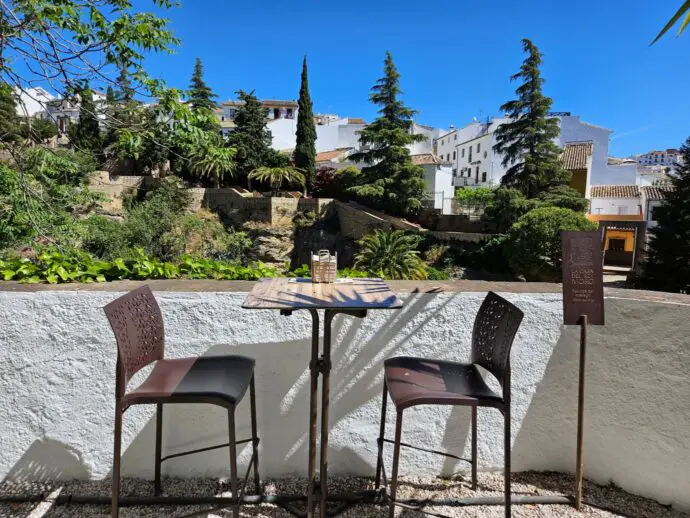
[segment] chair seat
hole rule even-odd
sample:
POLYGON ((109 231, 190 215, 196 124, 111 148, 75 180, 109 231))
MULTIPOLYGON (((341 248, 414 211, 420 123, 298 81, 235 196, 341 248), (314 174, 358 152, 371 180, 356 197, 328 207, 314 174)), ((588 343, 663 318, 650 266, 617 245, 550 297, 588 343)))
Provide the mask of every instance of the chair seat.
POLYGON ((174 359, 161 359, 156 362, 152 371, 141 385, 124 396, 123 401, 125 406, 137 404, 162 403, 211 403, 230 408, 240 402, 247 390, 253 374, 255 363, 253 359, 242 356, 230 355, 228 356, 214 356, 174 359))
POLYGON ((503 398, 491 390, 484 381, 478 368, 473 364, 465 364, 446 361, 409 357, 395 357, 384 361, 384 373, 389 392, 396 408, 400 410, 414 406, 426 404, 437 405, 486 406, 503 409, 503 398))

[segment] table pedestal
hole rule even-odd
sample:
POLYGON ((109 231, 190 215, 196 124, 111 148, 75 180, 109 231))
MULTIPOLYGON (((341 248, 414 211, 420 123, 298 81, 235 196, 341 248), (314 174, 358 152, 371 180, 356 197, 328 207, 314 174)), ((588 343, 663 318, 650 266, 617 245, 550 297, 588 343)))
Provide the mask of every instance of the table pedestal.
MULTIPOLYGON (((312 317, 312 337, 311 358, 309 366, 310 372, 310 393, 308 467, 307 508, 307 518, 313 518, 315 506, 319 505, 321 518, 327 516, 328 486, 328 426, 330 399, 331 343, 332 323, 336 314, 343 314, 363 318, 367 315, 365 310, 324 309, 324 328, 323 351, 320 355, 320 321, 318 311, 314 309, 309 310, 312 317), (316 443, 318 414, 317 396, 319 380, 319 375, 322 375, 321 384, 321 441, 319 467, 319 480, 316 480, 316 443)), ((281 310, 281 315, 291 315, 293 310, 281 310)))

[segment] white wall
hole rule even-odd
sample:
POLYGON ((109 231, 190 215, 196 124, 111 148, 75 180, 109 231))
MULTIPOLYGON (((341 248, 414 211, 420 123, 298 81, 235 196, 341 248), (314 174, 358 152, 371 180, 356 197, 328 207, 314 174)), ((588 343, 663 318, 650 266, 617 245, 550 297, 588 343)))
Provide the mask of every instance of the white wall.
POLYGON ((454 198, 455 189, 452 183, 452 168, 447 166, 440 166, 436 164, 424 164, 424 178, 426 183, 427 193, 433 195, 434 203, 434 208, 442 210, 444 205, 443 198, 454 198))
POLYGON ((607 180, 609 175, 608 166, 608 152, 611 130, 581 121, 579 116, 565 116, 559 117, 560 125, 560 134, 558 142, 559 147, 564 148, 567 142, 590 141, 593 143, 591 176, 591 185, 604 185, 616 183, 607 180))
POLYGON ((590 213, 594 215, 600 214, 617 215, 641 215, 641 198, 591 198, 590 213))
MULTIPOLYGON (((0 478, 106 478, 111 468, 115 357, 115 342, 101 307, 119 294, 111 292, 83 291, 51 291, 34 293, 0 292, 0 387, 0 478)), ((585 437, 585 476, 599 483, 615 483, 625 490, 690 509, 690 381, 687 373, 690 357, 687 341, 690 329, 690 297, 678 297, 682 302, 659 303, 625 299, 627 292, 613 289, 606 302, 607 326, 591 328, 589 335, 585 437)), ((257 358, 258 421, 261 437, 261 468, 264 478, 307 470, 308 375, 310 320, 304 312, 285 318, 277 312, 242 310, 245 293, 185 293, 157 292, 165 319, 168 357, 237 353, 257 358)), ((467 361, 469 357, 469 340, 475 314, 484 295, 480 293, 407 294, 401 311, 373 311, 363 320, 341 316, 335 317, 329 467, 332 473, 373 475, 378 428, 383 359, 393 355, 415 355, 467 361)), ((561 297, 558 293, 512 294, 504 294, 526 313, 512 352, 513 392, 513 470, 574 471, 579 329, 562 327, 561 297)), ((468 456, 470 417, 469 408, 423 407, 406 411, 403 440, 468 456)), ((227 434, 226 412, 215 407, 178 405, 165 408, 164 453, 222 442, 227 434)), ((123 473, 145 477, 153 476, 155 422, 151 407, 127 410, 124 421, 123 473)), ((479 410, 479 467, 485 471, 502 467, 502 417, 493 409, 479 410)), ((187 477, 200 475, 219 476, 227 471, 227 455, 213 451, 164 463, 164 474, 187 477)), ((401 475, 433 475, 467 468, 461 463, 406 449, 401 460, 401 475)), ((250 431, 247 401, 238 408, 238 437, 244 437, 250 431)), ((250 452, 244 447, 240 455, 245 463, 250 452)), ((387 417, 391 431, 394 416, 391 410, 387 417)))
POLYGON ((647 203, 647 212, 645 218, 647 222, 647 229, 656 227, 658 223, 653 217, 653 212, 655 208, 661 206, 664 202, 660 200, 649 200, 647 203))

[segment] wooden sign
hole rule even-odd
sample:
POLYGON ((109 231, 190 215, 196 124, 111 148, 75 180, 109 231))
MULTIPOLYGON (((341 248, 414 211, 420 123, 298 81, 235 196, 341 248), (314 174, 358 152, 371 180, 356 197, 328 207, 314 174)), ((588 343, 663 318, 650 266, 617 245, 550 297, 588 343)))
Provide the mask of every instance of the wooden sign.
POLYGON ((580 325, 580 316, 586 316, 588 325, 604 325, 603 272, 603 255, 601 233, 597 231, 562 231, 563 311, 565 325, 580 325))

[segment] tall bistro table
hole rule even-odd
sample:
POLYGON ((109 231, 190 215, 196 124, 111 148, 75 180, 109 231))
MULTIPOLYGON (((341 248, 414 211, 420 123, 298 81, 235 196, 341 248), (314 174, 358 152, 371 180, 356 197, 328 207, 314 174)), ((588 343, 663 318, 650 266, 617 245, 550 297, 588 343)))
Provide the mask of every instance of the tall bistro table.
POLYGON ((339 313, 360 318, 365 317, 368 310, 379 309, 399 309, 403 304, 382 280, 369 278, 341 279, 334 283, 312 283, 310 278, 275 278, 259 280, 241 306, 246 309, 275 309, 287 316, 296 310, 308 310, 312 318, 311 360, 309 365, 311 381, 310 392, 308 481, 307 488, 307 517, 313 517, 315 504, 320 501, 320 517, 327 517, 327 478, 328 422, 330 398, 331 338, 333 318, 339 313), (317 395, 319 374, 322 374, 320 478, 317 483, 316 475, 317 395), (318 310, 324 310, 323 352, 320 356, 320 328, 318 310))

